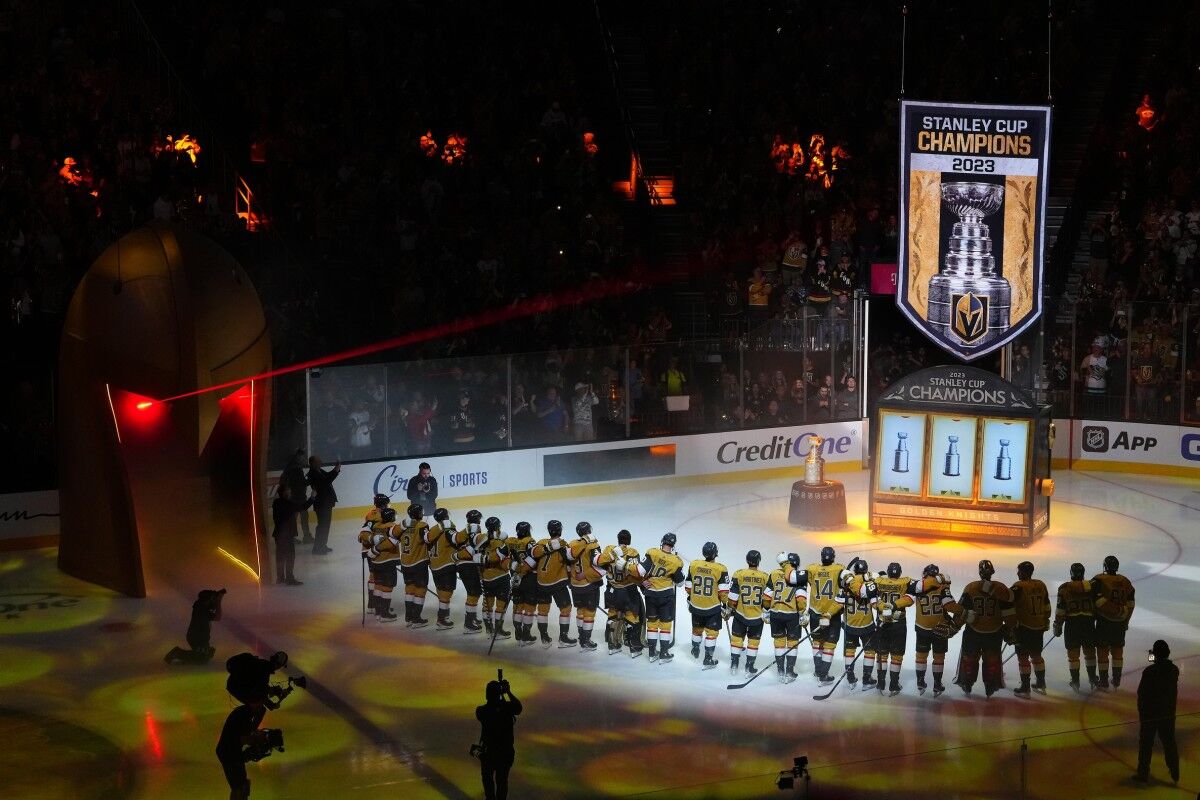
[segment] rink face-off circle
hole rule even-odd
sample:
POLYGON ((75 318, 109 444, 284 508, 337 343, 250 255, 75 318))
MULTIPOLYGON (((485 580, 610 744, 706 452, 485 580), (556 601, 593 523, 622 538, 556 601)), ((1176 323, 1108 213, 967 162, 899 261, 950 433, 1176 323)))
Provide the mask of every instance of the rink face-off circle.
MULTIPOLYGON (((183 640, 194 592, 208 585, 203 574, 190 586, 155 586, 146 602, 122 598, 56 572, 53 549, 14 554, 20 568, 4 570, 0 601, 15 608, 0 618, 0 724, 10 741, 47 741, 18 751, 27 772, 49 775, 31 797, 219 796, 226 786, 211 751, 231 702, 224 691, 224 659, 237 652, 287 650, 290 674, 308 674, 313 687, 293 694, 264 724, 285 729, 288 750, 249 768, 256 797, 334 797, 393 786, 407 798, 477 796, 477 765, 465 752, 479 734, 473 707, 483 702, 484 685, 501 669, 527 708, 517 724, 518 759, 511 796, 556 798, 617 796, 745 798, 778 796, 772 777, 798 754, 810 757, 813 797, 1017 797, 1020 737, 1028 737, 1029 797, 1125 797, 1139 792, 1123 783, 1136 761, 1136 726, 1114 724, 1136 719, 1135 692, 1147 649, 1156 638, 1168 639, 1182 672, 1178 713, 1200 710, 1200 688, 1190 674, 1200 649, 1200 550, 1195 543, 1200 496, 1195 482, 1119 474, 1057 473, 1050 532, 1027 548, 875 534, 866 528, 866 473, 837 473, 845 484, 849 524, 835 531, 805 531, 787 524, 792 478, 642 491, 625 483, 608 494, 477 506, 509 529, 527 519, 540 534, 547 519, 590 522, 602 546, 625 527, 642 554, 672 530, 686 564, 710 540, 731 572, 745 566, 746 550, 758 549, 768 569, 779 551, 800 553, 803 564, 817 561, 821 546, 833 546, 843 565, 858 555, 875 571, 896 560, 912 578, 931 562, 952 578, 955 596, 975 577, 978 560, 991 559, 1002 582, 1014 582, 1016 563, 1030 559, 1053 594, 1074 560, 1095 575, 1105 555, 1116 554, 1138 593, 1119 691, 1079 695, 1070 690, 1061 639, 1046 648, 1048 695, 1016 699, 1017 660, 1006 664, 1007 689, 985 701, 980 682, 969 698, 952 686, 939 698, 917 695, 911 629, 896 697, 842 687, 827 701, 817 702, 810 646, 800 645, 796 682, 782 685, 775 676, 770 634, 762 639, 757 666, 770 672, 739 692, 724 688, 749 676, 729 674, 729 641, 723 629, 716 652, 719 668, 703 672, 689 654, 690 621, 682 588, 677 595, 673 664, 606 654, 599 625, 595 653, 498 641, 490 659, 485 635, 462 635, 464 590, 456 588, 449 632, 360 621, 362 584, 354 515, 336 518, 328 557, 298 556, 299 587, 232 585, 212 637, 218 656, 205 667, 166 667, 161 655, 183 640), (67 736, 70 759, 46 738, 67 736)), ((1178 722, 1185 790, 1198 772, 1194 716, 1178 722)), ((950 685, 957 668, 960 637, 952 639, 943 678, 950 685)), ((840 675, 844 665, 840 640, 830 674, 840 675)), ((437 603, 431 590, 424 614, 432 623, 437 603)), ((557 639, 558 610, 550 609, 550 634, 557 639)), ((1153 773, 1166 772, 1157 753, 1153 773)))

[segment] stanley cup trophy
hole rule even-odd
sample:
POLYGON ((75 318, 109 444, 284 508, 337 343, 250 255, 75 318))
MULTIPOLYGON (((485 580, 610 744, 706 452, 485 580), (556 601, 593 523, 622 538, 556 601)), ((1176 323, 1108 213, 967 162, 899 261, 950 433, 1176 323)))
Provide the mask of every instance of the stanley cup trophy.
POLYGON ((959 437, 951 434, 948 438, 948 448, 945 454, 944 470, 943 475, 949 477, 956 477, 960 476, 960 466, 961 462, 958 450, 958 445, 959 437))
POLYGON ((1010 282, 997 273, 988 226, 982 221, 1003 206, 1004 186, 978 182, 950 182, 941 185, 942 201, 946 208, 958 215, 959 222, 954 223, 942 270, 930 280, 928 292, 928 321, 945 339, 971 348, 982 347, 1003 336, 1009 327, 1011 292, 1010 282))
POLYGON ((822 455, 822 449, 827 440, 820 436, 809 434, 808 439, 808 452, 804 459, 803 479, 793 482, 788 518, 789 524, 806 529, 829 529, 843 527, 846 523, 846 505, 844 485, 838 481, 824 479, 825 460, 822 455))

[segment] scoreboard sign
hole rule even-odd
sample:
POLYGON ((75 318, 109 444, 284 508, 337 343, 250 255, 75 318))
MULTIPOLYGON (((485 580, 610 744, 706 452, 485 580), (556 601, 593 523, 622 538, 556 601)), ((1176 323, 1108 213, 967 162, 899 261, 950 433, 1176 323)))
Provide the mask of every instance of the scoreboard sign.
POLYGON ((969 367, 936 367, 905 376, 884 390, 877 404, 871 428, 875 436, 871 479, 870 522, 872 530, 949 538, 968 538, 1029 543, 1049 525, 1051 421, 1049 407, 1038 407, 1029 393, 993 374, 969 367))
POLYGON ((967 362, 1002 348, 1041 316, 1050 117, 1050 107, 979 105, 906 101, 902 103, 900 142, 901 153, 900 232, 897 302, 907 317, 938 345, 967 362))

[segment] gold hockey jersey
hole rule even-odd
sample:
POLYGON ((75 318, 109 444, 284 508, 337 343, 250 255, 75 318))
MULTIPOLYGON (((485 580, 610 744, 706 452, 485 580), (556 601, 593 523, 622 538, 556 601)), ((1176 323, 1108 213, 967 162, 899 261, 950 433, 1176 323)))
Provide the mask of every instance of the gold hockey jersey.
POLYGON ((480 565, 482 581, 491 581, 508 575, 510 568, 510 556, 506 546, 506 540, 502 538, 485 538, 477 550, 481 555, 480 565))
POLYGON ((860 628, 871 626, 874 622, 873 604, 874 600, 868 593, 867 586, 871 581, 871 576, 857 575, 852 575, 844 589, 844 624, 851 627, 860 628))
POLYGON ((738 616, 747 621, 762 619, 762 610, 772 608, 773 593, 769 574, 758 569, 746 567, 735 572, 731 581, 729 596, 729 604, 738 616))
POLYGON ((455 561, 455 548, 453 543, 454 525, 452 521, 447 520, 444 527, 440 524, 436 524, 428 531, 428 549, 431 569, 437 570, 453 566, 455 561))
POLYGON ((930 632, 946 618, 947 613, 956 614, 961 608, 955 600, 951 591, 950 584, 941 582, 935 575, 922 578, 916 585, 914 609, 914 626, 930 632))
POLYGON ((801 582, 799 572, 788 563, 777 568, 770 573, 770 581, 772 585, 772 604, 771 609, 774 614, 804 613, 807 609, 807 585, 801 582))
POLYGON ((1048 630, 1051 612, 1048 589, 1042 580, 1035 579, 1028 580, 1019 580, 1012 585, 1011 589, 1014 599, 1014 608, 1017 624, 1022 627, 1038 631, 1048 630))
POLYGON ((638 585, 640 581, 635 567, 640 557, 638 551, 630 546, 616 544, 605 547, 597 556, 595 564, 606 573, 611 588, 625 588, 638 585), (624 566, 618 568, 616 563, 620 558, 624 558, 624 566))
POLYGON ((1014 616, 1012 591, 1000 582, 978 580, 966 585, 959 602, 967 617, 966 624, 978 633, 995 633, 1014 616), (989 585, 985 592, 985 584, 989 585))
POLYGON ((700 559, 690 562, 685 588, 690 606, 697 610, 704 611, 718 608, 725 602, 730 590, 730 580, 727 567, 719 562, 700 559))
POLYGON ((838 614, 842 609, 842 593, 839 584, 839 579, 845 568, 840 564, 834 564, 827 566, 817 563, 807 565, 805 572, 807 576, 809 609, 825 616, 832 616, 838 614))
POLYGON ((880 623, 886 623, 889 618, 882 612, 889 607, 892 611, 891 622, 903 622, 906 614, 905 609, 914 604, 914 594, 915 584, 910 578, 903 576, 892 578, 885 575, 875 578, 877 593, 874 603, 880 623))
POLYGON ((1102 572, 1091 579, 1095 614, 1108 620, 1118 622, 1126 621, 1134 609, 1134 586, 1124 575, 1110 575, 1102 572))
POLYGON ((553 586, 567 580, 570 556, 568 543, 561 537, 549 537, 538 541, 531 550, 530 554, 536 564, 537 580, 540 586, 553 586))
POLYGON ((368 552, 369 559, 373 564, 380 565, 401 561, 401 554, 400 543, 397 537, 398 532, 398 523, 378 523, 374 528, 371 535, 371 546, 368 552))
POLYGON ((638 564, 637 573, 642 579, 650 584, 646 591, 661 592, 670 590, 677 584, 682 583, 685 579, 683 572, 683 560, 674 552, 668 553, 658 548, 651 548, 638 564))
POLYGON ((1055 619, 1056 623, 1062 622, 1071 617, 1094 617, 1094 602, 1091 581, 1082 581, 1069 581, 1060 585, 1057 592, 1057 599, 1055 619))
POLYGON ((536 565, 529 563, 530 557, 529 553, 535 541, 532 535, 522 536, 518 535, 514 538, 506 540, 506 546, 511 557, 514 561, 516 574, 523 577, 533 571, 536 565))
POLYGON ((582 588, 601 581, 603 577, 593 561, 602 548, 597 542, 580 538, 570 542, 568 546, 570 556, 572 560, 569 570, 569 575, 572 587, 582 588))

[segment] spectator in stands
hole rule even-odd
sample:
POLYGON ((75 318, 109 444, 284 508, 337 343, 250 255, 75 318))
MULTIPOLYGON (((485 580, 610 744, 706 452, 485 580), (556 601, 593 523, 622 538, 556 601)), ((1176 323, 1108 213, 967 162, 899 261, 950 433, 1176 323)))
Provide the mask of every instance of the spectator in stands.
POLYGON ((766 323, 769 318, 769 300, 774 287, 767 281, 761 268, 756 266, 752 274, 752 279, 748 286, 748 328, 753 331, 766 323))
POLYGON ((433 421, 437 411, 438 401, 435 396, 431 404, 427 404, 424 395, 420 392, 414 392, 405 418, 409 438, 414 454, 423 454, 431 452, 433 435, 433 421))
POLYGON ((557 386, 549 385, 545 388, 543 397, 539 400, 536 396, 531 399, 531 405, 534 409, 540 425, 540 433, 543 438, 550 441, 554 441, 564 436, 568 432, 569 418, 567 412, 559 396, 557 386))
POLYGON ((350 437, 353 458, 364 459, 371 457, 372 433, 376 426, 366 400, 360 400, 356 403, 354 411, 349 414, 350 437))
POLYGON ((859 402, 857 380, 852 376, 848 376, 842 389, 836 392, 834 406, 834 419, 857 419, 859 415, 859 402))
POLYGON ((596 433, 594 423, 594 408, 599 405, 599 400, 593 390, 592 384, 580 382, 575 384, 575 396, 572 401, 572 428, 575 441, 590 441, 596 438, 596 433))
POLYGON ((671 356, 667 368, 660 377, 659 383, 662 393, 666 396, 677 396, 686 394, 687 377, 680 368, 678 356, 671 356))
POLYGON ((1085 399, 1085 404, 1094 409, 1099 410, 1096 400, 1102 397, 1107 393, 1108 384, 1109 364, 1101 341, 1097 340, 1091 344, 1090 353, 1084 357, 1080 365, 1080 379, 1084 387, 1085 399))
POLYGON ((464 450, 470 450, 476 438, 476 421, 470 393, 466 388, 459 390, 458 406, 450 416, 449 425, 455 449, 464 450))
POLYGON ((810 410, 810 418, 819 421, 827 421, 833 419, 834 402, 829 385, 822 384, 818 389, 817 394, 810 410))
POLYGON ((1162 380, 1162 362, 1155 352, 1151 343, 1147 340, 1139 347, 1131 365, 1132 371, 1134 399, 1134 415, 1139 420, 1148 421, 1156 417, 1159 411, 1157 394, 1162 380))
POLYGON ((759 418, 758 423, 764 426, 770 426, 775 427, 789 424, 788 417, 784 414, 779 402, 776 398, 772 397, 767 403, 764 412, 759 418))

